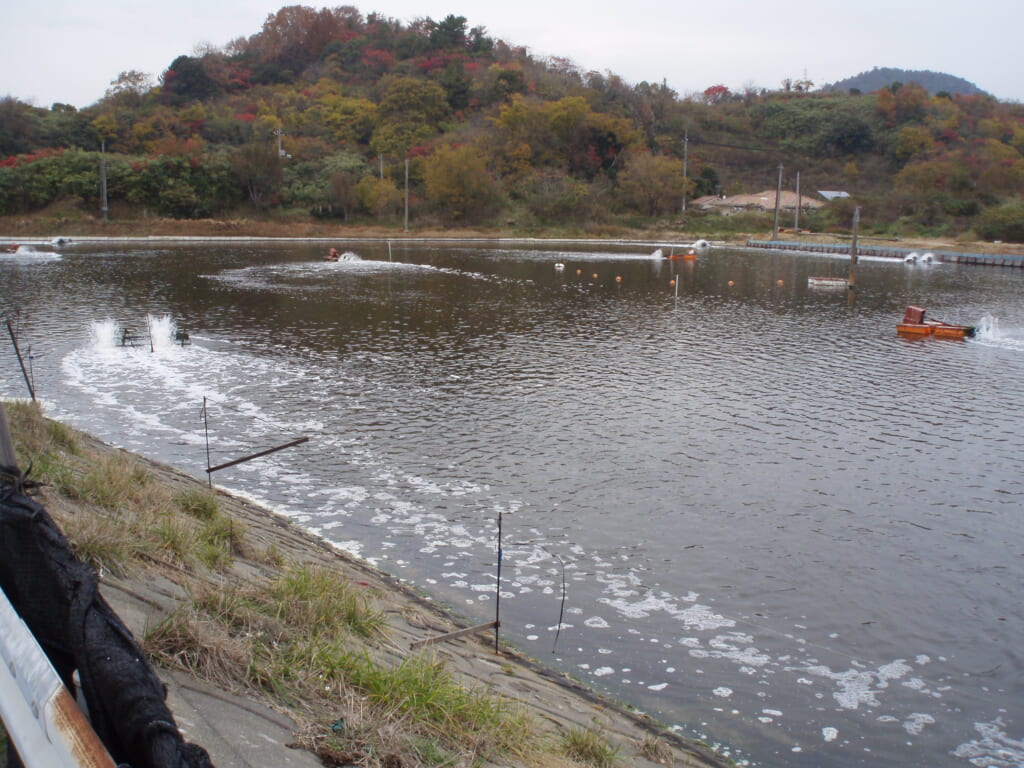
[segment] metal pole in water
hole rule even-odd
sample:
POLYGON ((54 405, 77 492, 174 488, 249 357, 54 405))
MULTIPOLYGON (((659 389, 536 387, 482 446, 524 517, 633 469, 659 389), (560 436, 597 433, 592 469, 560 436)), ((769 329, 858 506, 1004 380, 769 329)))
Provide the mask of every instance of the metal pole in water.
POLYGON ((6 321, 7 328, 22 372, 32 400, 36 402, 36 397, 31 378, 26 370, 22 355, 20 351, 15 332, 8 317, 6 321))
POLYGON ((850 263, 848 279, 848 303, 851 308, 855 302, 856 288, 856 268, 858 260, 858 255, 857 251, 860 217, 860 206, 855 208, 853 218, 851 243, 850 250, 850 263))
POLYGON ((202 415, 204 422, 204 430, 206 450, 207 466, 208 484, 212 489, 212 473, 210 473, 210 449, 208 427, 207 396, 203 397, 202 415))
POLYGON ((392 260, 392 245, 390 240, 388 240, 387 245, 388 243, 388 247, 389 261, 390 263, 392 260))
POLYGON ((500 603, 501 573, 503 553, 502 546, 502 513, 499 509, 498 521, 497 571, 496 586, 495 635, 495 652, 499 653, 500 613, 500 603))

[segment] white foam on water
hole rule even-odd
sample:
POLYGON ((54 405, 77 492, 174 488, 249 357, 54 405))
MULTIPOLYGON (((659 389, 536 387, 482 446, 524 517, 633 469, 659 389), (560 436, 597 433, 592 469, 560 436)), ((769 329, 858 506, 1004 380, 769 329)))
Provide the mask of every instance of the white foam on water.
POLYGON ((827 743, 833 742, 837 739, 838 735, 838 729, 830 726, 826 726, 821 729, 822 733, 823 740, 827 743))
POLYGON ((49 251, 40 251, 29 245, 19 245, 15 251, 0 251, 0 261, 10 262, 28 265, 40 263, 61 261, 63 257, 60 253, 49 251))
POLYGON ((977 768, 1019 768, 1024 765, 1024 739, 1014 739, 1005 732, 1005 724, 1000 716, 989 722, 974 723, 974 727, 978 734, 978 738, 960 744, 953 752, 954 756, 964 759, 977 768))
POLYGON ((800 671, 835 681, 836 689, 833 693, 833 698, 842 709, 855 710, 862 706, 875 707, 879 705, 879 696, 888 686, 890 681, 898 679, 912 671, 911 667, 902 660, 895 661, 881 665, 875 670, 866 669, 862 670, 852 669, 836 672, 823 665, 815 665, 801 668, 800 671))
POLYGON ((933 716, 925 713, 918 713, 914 712, 903 722, 903 727, 910 735, 921 735, 926 726, 934 724, 936 722, 933 716))
POLYGON ((1024 351, 1024 329, 1017 328, 1011 329, 1004 329, 998 319, 987 312, 977 322, 973 342, 983 344, 987 346, 1024 351))

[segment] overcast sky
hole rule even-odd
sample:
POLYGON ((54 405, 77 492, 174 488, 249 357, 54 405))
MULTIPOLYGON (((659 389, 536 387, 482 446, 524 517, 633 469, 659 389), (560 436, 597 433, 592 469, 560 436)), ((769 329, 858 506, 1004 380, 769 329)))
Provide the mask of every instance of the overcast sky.
MULTIPOLYGON (((558 56, 570 59, 585 71, 614 72, 630 83, 664 81, 683 96, 719 83, 737 91, 749 86, 776 89, 784 79, 810 79, 817 87, 877 67, 936 70, 962 77, 1003 100, 1024 101, 1024 78, 1019 65, 1024 4, 1017 0, 819 0, 558 0, 491 3, 469 0, 372 0, 373 4, 336 2, 329 6, 354 4, 364 15, 374 11, 407 23, 422 16, 440 20, 451 13, 466 17, 468 27, 484 26, 490 36, 528 48, 535 57, 558 56)), ((153 75, 154 83, 177 55, 192 54, 198 43, 224 44, 257 33, 268 16, 289 3, 276 0, 46 0, 4 0, 5 37, 0 49, 0 97, 12 96, 45 108, 58 101, 84 107, 97 101, 121 71, 138 70, 153 75)))

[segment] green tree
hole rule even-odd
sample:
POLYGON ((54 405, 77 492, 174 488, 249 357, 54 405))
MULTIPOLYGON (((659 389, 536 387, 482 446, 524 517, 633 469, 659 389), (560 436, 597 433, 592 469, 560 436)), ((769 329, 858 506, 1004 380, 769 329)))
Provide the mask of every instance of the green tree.
POLYGON ((371 148, 378 154, 405 156, 413 146, 421 143, 438 131, 440 122, 449 112, 447 95, 442 87, 435 82, 409 77, 390 77, 381 80, 384 88, 379 107, 380 120, 371 140, 371 148))
POLYGON ((898 133, 894 153, 897 160, 904 163, 927 152, 933 146, 933 139, 930 131, 920 125, 904 126, 898 133))
POLYGON ((426 160, 423 176, 426 190, 426 198, 438 211, 444 220, 449 223, 478 222, 498 209, 501 199, 500 186, 488 171, 484 155, 470 145, 457 146, 445 146, 438 149, 426 160))
POLYGON ((367 143, 371 137, 378 115, 377 105, 367 99, 345 97, 334 93, 322 97, 316 102, 321 121, 328 127, 335 142, 345 145, 352 144, 367 143))
POLYGON ((341 170, 331 174, 328 179, 329 197, 333 209, 341 212, 344 221, 348 221, 350 214, 360 202, 358 187, 359 178, 354 172, 341 170))
POLYGON ((200 59, 182 55, 176 58, 162 76, 162 89, 168 97, 171 104, 178 105, 195 100, 202 100, 213 96, 218 90, 216 83, 207 76, 200 59))
POLYGON ((1024 203, 1019 198, 1002 205, 986 209, 977 219, 975 223, 975 229, 979 237, 988 240, 999 240, 1007 242, 1024 243, 1024 203))
POLYGON ((259 141, 246 144, 235 150, 231 157, 231 165, 238 179, 244 187, 250 199, 256 207, 258 216, 270 198, 280 187, 282 180, 282 164, 275 145, 268 142, 259 141))
POLYGON ((355 193, 362 208, 375 217, 380 218, 399 212, 403 201, 403 195, 390 179, 380 179, 370 176, 365 176, 355 184, 355 193))
POLYGON ((137 70, 121 71, 118 77, 112 81, 105 94, 105 99, 111 103, 129 107, 137 107, 141 105, 143 96, 153 88, 152 76, 137 70))
POLYGON ((448 15, 442 22, 430 22, 430 42, 436 48, 444 50, 454 50, 465 49, 467 45, 466 32, 466 18, 461 16, 448 15))
POLYGON ((515 185, 513 192, 515 199, 540 223, 563 223, 567 221, 578 221, 586 217, 588 213, 586 184, 570 177, 566 173, 553 170, 540 170, 524 177, 515 185))
POLYGON ((621 198, 627 205, 648 215, 653 216, 672 210, 680 204, 689 182, 684 179, 680 161, 663 156, 655 156, 648 153, 628 153, 625 162, 625 170, 618 175, 618 184, 621 198))

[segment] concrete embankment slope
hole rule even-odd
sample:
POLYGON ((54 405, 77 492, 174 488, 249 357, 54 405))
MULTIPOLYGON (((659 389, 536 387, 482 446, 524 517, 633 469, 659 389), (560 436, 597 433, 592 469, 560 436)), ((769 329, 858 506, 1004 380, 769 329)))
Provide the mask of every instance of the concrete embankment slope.
MULTIPOLYGON (((483 689, 524 706, 544 732, 556 737, 572 729, 595 728, 619 749, 619 764, 644 767, 665 764, 695 768, 725 768, 731 764, 710 751, 665 731, 658 723, 603 698, 569 678, 509 650, 495 653, 492 635, 466 635, 430 646, 450 671, 472 689, 483 689), (641 746, 655 734, 664 750, 655 755, 645 754, 641 746)), ((303 768, 321 764, 311 753, 287 747, 294 741, 295 722, 238 687, 227 691, 178 671, 159 671, 169 689, 168 702, 188 740, 206 747, 218 768, 292 766, 303 768)), ((396 664, 411 653, 413 643, 464 627, 451 613, 369 565, 347 556, 290 521, 239 498, 217 492, 220 509, 244 527, 246 539, 256 549, 274 548, 287 560, 335 570, 351 583, 373 590, 388 621, 388 641, 382 651, 396 664)), ((165 569, 127 578, 103 577, 102 592, 137 637, 187 599, 186 582, 165 569)), ((196 479, 163 465, 136 457, 159 481, 180 490, 204 487, 196 479)), ((264 577, 273 566, 237 557, 229 573, 216 578, 243 580, 264 577)), ((118 451, 90 438, 89 450, 118 451)), ((501 765, 523 765, 511 758, 501 765)), ((551 765, 569 766, 574 763, 560 761, 551 765)))

